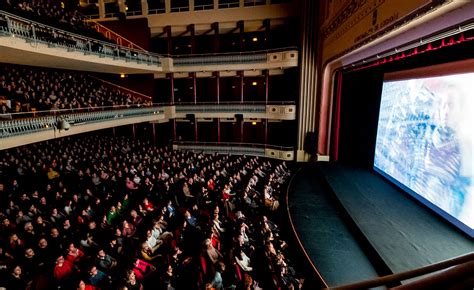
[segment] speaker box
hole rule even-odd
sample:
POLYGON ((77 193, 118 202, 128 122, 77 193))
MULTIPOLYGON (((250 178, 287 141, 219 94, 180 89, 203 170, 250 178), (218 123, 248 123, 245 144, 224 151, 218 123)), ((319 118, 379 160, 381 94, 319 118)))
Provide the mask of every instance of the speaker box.
POLYGON ((122 12, 120 12, 119 11, 118 16, 119 21, 125 21, 126 19, 126 14, 122 12))
POLYGON ((190 121, 192 125, 195 121, 195 115, 193 114, 186 114, 186 119, 190 121))
POLYGON ((317 134, 314 132, 307 132, 304 140, 304 144, 303 148, 306 153, 310 154, 314 154, 317 150, 317 134))
POLYGON ((237 122, 242 122, 244 118, 243 119, 243 114, 235 114, 235 119, 236 117, 237 122))

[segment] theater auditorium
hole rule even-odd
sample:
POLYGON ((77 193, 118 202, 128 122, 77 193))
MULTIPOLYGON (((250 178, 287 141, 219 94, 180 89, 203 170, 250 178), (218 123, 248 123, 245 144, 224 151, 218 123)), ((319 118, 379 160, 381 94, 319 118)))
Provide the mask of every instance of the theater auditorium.
POLYGON ((0 289, 276 289, 474 289, 474 103, 474 1, 433 0, 47 0, 0 0, 0 289))

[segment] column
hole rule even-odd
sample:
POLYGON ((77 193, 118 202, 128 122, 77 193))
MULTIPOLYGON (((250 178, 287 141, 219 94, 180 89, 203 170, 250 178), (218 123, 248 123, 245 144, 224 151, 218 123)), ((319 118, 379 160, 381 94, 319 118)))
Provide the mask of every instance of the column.
POLYGON ((302 40, 300 54, 300 80, 298 110, 298 124, 297 147, 297 161, 309 161, 311 157, 317 154, 317 148, 311 148, 310 154, 304 151, 304 143, 306 135, 317 131, 317 120, 320 112, 317 103, 317 96, 319 91, 318 82, 318 45, 319 9, 318 5, 319 1, 303 0, 301 6, 302 15, 301 28, 302 40))
POLYGON ((192 12, 194 11, 195 5, 195 1, 193 0, 189 0, 189 11, 192 12))
POLYGON ((196 72, 192 72, 191 74, 190 72, 190 77, 192 77, 193 83, 193 101, 195 105, 197 102, 197 74, 196 72))
POLYGON ((156 128, 155 123, 152 123, 153 139, 153 145, 156 145, 156 128))
POLYGON ((126 14, 127 13, 126 8, 126 4, 125 2, 127 1, 123 0, 118 0, 117 3, 119 8, 119 12, 126 14))
POLYGON ((220 118, 217 118, 217 142, 219 143, 221 142, 221 138, 220 123, 220 118))
POLYGON ((240 103, 243 103, 244 101, 244 71, 239 71, 238 73, 240 77, 240 95, 241 93, 240 99, 240 103))
POLYGON ((270 19, 266 19, 263 21, 263 25, 265 30, 264 37, 265 38, 261 40, 264 42, 264 47, 265 49, 269 49, 270 47, 270 41, 271 21, 270 19))
POLYGON ((166 34, 167 40, 167 52, 170 56, 171 55, 173 50, 172 43, 172 35, 171 26, 165 26, 164 29, 166 34))
POLYGON ((218 70, 217 72, 213 72, 214 77, 215 75, 216 83, 216 101, 218 105, 220 102, 220 73, 218 70))
POLYGON ((198 142, 198 123, 197 118, 195 118, 194 123, 194 128, 195 138, 195 142, 198 142))
POLYGON ((104 0, 99 0, 98 2, 99 18, 105 18, 106 11, 105 10, 105 4, 104 0))
POLYGON ((174 74, 172 73, 168 73, 166 77, 170 79, 170 104, 173 105, 174 105, 174 74))
POLYGON ((243 22, 242 20, 237 22, 237 26, 239 31, 239 47, 240 51, 243 51, 244 45, 244 20, 243 22))
POLYGON ((195 26, 194 24, 190 24, 187 29, 190 33, 191 49, 191 54, 194 54, 195 52, 195 48, 196 44, 195 39, 195 26))
POLYGON ((267 69, 268 70, 264 70, 265 82, 265 104, 268 104, 269 98, 269 70, 267 69))
POLYGON ((265 119, 264 122, 264 144, 268 144, 268 119, 265 119))
POLYGON ((145 16, 149 15, 148 14, 148 4, 147 0, 141 0, 142 15, 145 16))
POLYGON ((165 13, 171 13, 171 0, 165 0, 165 13))
POLYGON ((213 39, 214 45, 213 44, 214 52, 214 53, 218 53, 219 51, 219 23, 217 22, 215 22, 211 24, 211 27, 214 31, 214 35, 213 39))
POLYGON ((219 0, 214 0, 213 5, 214 5, 214 9, 219 9, 219 0))

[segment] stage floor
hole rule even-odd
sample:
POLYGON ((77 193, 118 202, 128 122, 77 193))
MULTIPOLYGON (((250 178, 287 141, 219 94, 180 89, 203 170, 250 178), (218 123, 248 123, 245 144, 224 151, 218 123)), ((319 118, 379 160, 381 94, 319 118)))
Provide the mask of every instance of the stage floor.
POLYGON ((421 267, 474 251, 474 241, 416 201, 374 171, 330 163, 320 163, 302 168, 294 177, 289 190, 289 201, 290 213, 301 241, 312 261, 329 286, 341 285, 377 277, 388 272, 397 273, 421 267))

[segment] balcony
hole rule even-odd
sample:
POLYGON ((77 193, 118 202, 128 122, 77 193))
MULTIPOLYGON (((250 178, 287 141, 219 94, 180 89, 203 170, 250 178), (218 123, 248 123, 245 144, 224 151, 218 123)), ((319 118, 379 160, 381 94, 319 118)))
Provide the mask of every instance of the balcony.
POLYGON ((183 73, 191 72, 234 71, 249 71, 271 69, 282 69, 298 66, 298 51, 296 47, 291 47, 259 51, 228 53, 184 55, 180 56, 165 56, 127 47, 82 36, 22 18, 0 10, 0 47, 3 51, 0 55, 0 62, 49 67, 116 74, 118 72, 128 74, 147 73, 164 74, 168 72, 183 73))
MULTIPOLYGON (((91 109, 64 110, 44 111, 24 113, 0 114, 0 150, 56 138, 109 128, 145 122, 156 123, 167 123, 170 119, 185 120, 191 113, 198 121, 210 118, 218 118, 235 120, 237 114, 241 114, 244 120, 259 119, 280 120, 296 120, 294 103, 289 102, 269 105, 255 103, 249 104, 237 104, 233 103, 219 104, 184 104, 175 106, 167 104, 156 104, 150 107, 103 107, 91 109), (60 122, 65 122, 71 126, 67 129, 61 128, 60 122)), ((280 153, 273 153, 279 156, 280 153)))
POLYGON ((153 73, 162 70, 161 64, 162 56, 144 51, 130 48, 86 37, 22 18, 0 10, 0 47, 2 51, 0 55, 0 62, 49 67, 62 68, 109 73, 153 73))
POLYGON ((189 151, 199 153, 203 152, 206 153, 214 153, 238 155, 244 155, 264 157, 282 160, 290 161, 294 160, 294 147, 288 147, 276 146, 265 144, 241 143, 234 143, 222 142, 218 143, 214 142, 175 142, 172 149, 176 150, 189 151))

